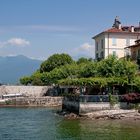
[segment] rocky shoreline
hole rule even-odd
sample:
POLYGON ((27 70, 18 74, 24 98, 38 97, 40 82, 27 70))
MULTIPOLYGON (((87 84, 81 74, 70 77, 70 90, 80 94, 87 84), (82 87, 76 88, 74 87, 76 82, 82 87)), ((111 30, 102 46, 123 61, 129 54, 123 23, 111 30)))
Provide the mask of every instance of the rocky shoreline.
POLYGON ((138 110, 124 110, 121 109, 117 110, 109 110, 97 111, 89 113, 82 114, 78 115, 79 114, 71 113, 66 111, 62 111, 56 112, 60 115, 64 116, 64 118, 69 119, 83 119, 98 120, 112 120, 110 119, 115 120, 140 120, 140 114, 138 110))

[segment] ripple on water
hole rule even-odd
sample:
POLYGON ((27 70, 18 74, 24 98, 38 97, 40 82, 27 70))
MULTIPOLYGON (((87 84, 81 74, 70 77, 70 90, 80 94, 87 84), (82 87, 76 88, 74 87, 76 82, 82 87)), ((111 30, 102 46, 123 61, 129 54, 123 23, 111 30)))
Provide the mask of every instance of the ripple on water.
POLYGON ((139 140, 140 138, 140 121, 121 121, 117 120, 113 121, 93 120, 92 121, 88 120, 67 120, 62 118, 61 116, 55 115, 56 109, 46 108, 0 108, 0 140, 139 140))

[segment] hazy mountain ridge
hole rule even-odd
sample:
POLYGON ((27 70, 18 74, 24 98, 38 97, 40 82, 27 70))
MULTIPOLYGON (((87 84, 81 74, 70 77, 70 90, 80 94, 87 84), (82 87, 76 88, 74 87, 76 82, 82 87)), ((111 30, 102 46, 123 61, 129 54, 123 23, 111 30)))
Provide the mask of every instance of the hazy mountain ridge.
POLYGON ((19 56, 13 56, 1 57, 0 55, 0 82, 3 83, 10 84, 14 84, 19 82, 19 78, 23 76, 30 75, 39 68, 39 67, 42 62, 43 61, 32 59, 22 55, 17 55, 19 56))

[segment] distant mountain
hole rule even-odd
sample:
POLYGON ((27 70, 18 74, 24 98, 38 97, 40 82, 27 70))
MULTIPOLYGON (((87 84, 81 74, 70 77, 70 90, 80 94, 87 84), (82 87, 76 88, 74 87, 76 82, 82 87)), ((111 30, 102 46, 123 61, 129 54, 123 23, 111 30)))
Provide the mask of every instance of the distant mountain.
POLYGON ((13 56, 1 57, 0 55, 0 83, 11 84, 15 84, 19 82, 19 78, 23 76, 27 76, 32 74, 33 72, 37 70, 42 62, 43 61, 32 59, 31 59, 22 55, 17 55, 19 56, 13 56))

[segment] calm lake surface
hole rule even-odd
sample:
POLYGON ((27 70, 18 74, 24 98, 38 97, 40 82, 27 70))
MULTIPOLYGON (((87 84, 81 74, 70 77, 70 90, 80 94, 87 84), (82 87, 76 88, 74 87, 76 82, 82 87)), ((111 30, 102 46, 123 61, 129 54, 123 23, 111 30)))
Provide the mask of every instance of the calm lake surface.
POLYGON ((140 140, 140 121, 125 121, 111 120, 107 121, 95 120, 97 121, 91 120, 93 121, 85 120, 67 120, 62 117, 57 115, 56 112, 57 109, 51 108, 0 108, 0 140, 140 140))

